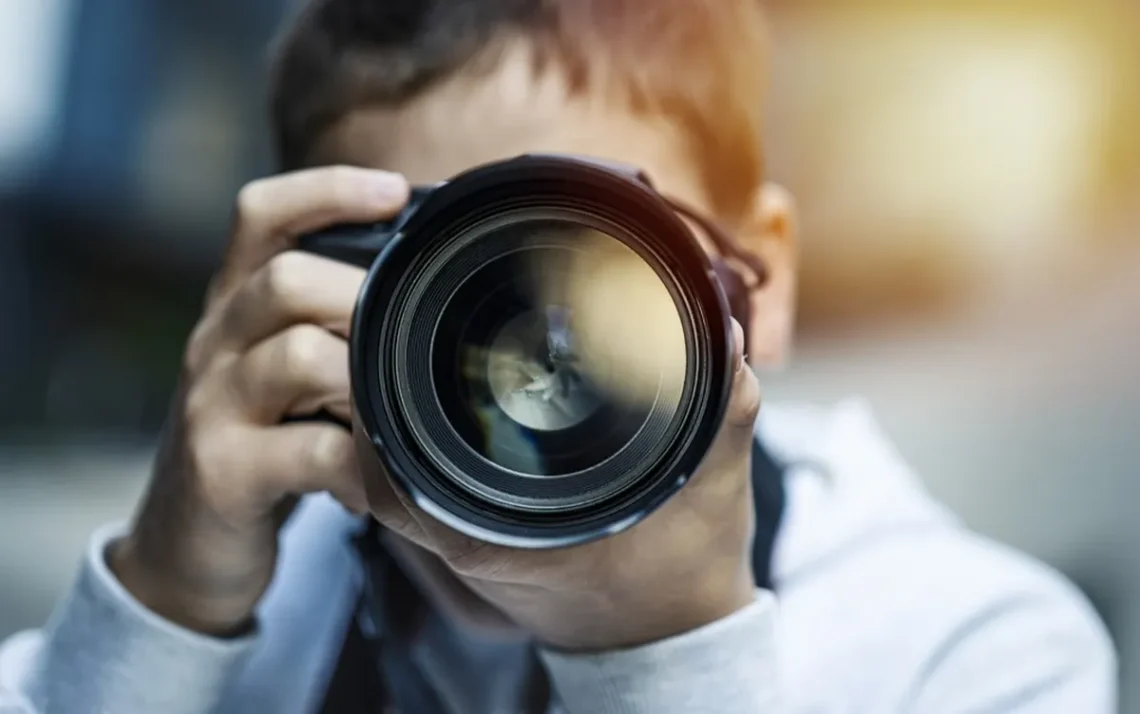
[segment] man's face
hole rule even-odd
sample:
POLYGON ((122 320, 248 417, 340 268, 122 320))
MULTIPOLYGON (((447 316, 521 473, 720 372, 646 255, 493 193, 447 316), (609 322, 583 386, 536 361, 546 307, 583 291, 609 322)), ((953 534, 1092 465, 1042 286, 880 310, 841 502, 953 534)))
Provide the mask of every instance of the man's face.
MULTIPOLYGON (((474 166, 527 153, 556 153, 598 157, 636 166, 646 172, 659 192, 725 224, 742 247, 763 258, 770 271, 770 282, 752 296, 751 340, 748 349, 754 365, 782 361, 790 338, 795 280, 795 250, 790 200, 783 191, 771 185, 757 188, 751 211, 744 218, 718 216, 690 149, 678 126, 650 114, 636 115, 609 97, 587 94, 569 95, 558 71, 535 77, 525 45, 511 46, 494 72, 473 77, 459 76, 398 109, 364 108, 350 114, 318 140, 313 156, 318 163, 345 163, 380 168, 404 174, 413 185, 440 182, 474 166)), ((695 232, 707 252, 714 249, 699 231, 695 232)))

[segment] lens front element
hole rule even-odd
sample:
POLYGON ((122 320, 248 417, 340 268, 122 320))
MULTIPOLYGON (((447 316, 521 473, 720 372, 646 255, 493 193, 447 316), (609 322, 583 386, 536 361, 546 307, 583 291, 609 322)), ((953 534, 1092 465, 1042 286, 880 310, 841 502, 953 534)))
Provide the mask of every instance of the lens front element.
POLYGON ((425 258, 414 274, 401 334, 409 356, 402 378, 407 418, 433 463, 473 500, 521 512, 572 512, 612 498, 654 468, 680 428, 685 405, 689 347, 677 298, 641 246, 618 227, 592 217, 554 209, 532 209, 497 215, 467 228, 425 258))
POLYGON ((636 171, 569 157, 524 156, 475 168, 433 189, 393 231, 365 278, 352 325, 351 367, 355 418, 381 461, 383 477, 431 517, 475 539, 517 548, 552 548, 584 543, 631 527, 681 489, 699 467, 720 428, 731 387, 731 323, 727 301, 707 255, 671 205, 636 171))

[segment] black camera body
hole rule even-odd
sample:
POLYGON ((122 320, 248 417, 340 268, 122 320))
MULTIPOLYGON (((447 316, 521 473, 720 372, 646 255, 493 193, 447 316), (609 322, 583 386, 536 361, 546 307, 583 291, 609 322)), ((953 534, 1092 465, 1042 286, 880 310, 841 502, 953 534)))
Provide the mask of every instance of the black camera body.
MULTIPOLYGON (((624 530, 644 518, 683 486, 699 466, 723 420, 733 376, 731 310, 717 270, 677 211, 637 169, 568 156, 528 155, 472 169, 438 186, 414 188, 408 207, 391 222, 337 227, 302 237, 300 248, 368 269, 356 306, 351 333, 351 377, 356 423, 395 486, 424 511, 454 529, 487 542, 519 548, 552 548, 584 543, 624 530), (570 267, 594 258, 594 246, 606 244, 653 274, 675 312, 680 378, 659 380, 647 398, 624 402, 606 391, 622 379, 596 380, 575 367, 591 361, 575 351, 574 300, 552 300, 548 294, 570 267)), ((634 298, 609 301, 606 310, 635 318, 644 307, 634 298)), ((573 295, 600 294, 587 284, 573 295)), ((639 340, 640 329, 630 329, 628 340, 639 340)))

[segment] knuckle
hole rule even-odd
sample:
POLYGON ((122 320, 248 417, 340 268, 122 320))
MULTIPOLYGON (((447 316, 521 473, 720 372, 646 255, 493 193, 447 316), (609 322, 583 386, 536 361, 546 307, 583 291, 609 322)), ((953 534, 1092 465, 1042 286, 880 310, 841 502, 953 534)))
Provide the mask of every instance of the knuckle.
POLYGON ((466 536, 456 535, 452 542, 442 548, 443 552, 442 556, 456 574, 466 577, 483 578, 489 578, 504 567, 496 561, 497 549, 489 543, 466 536))
POLYGON ((320 371, 324 366, 325 359, 324 348, 326 340, 326 334, 322 328, 307 323, 290 328, 283 339, 280 358, 280 363, 285 372, 292 375, 307 375, 320 371))
POLYGON ((183 358, 183 371, 186 376, 195 377, 203 373, 212 359, 213 350, 211 349, 210 326, 206 320, 201 320, 193 329, 187 341, 183 358))
POLYGON ((267 202, 266 195, 268 189, 266 179, 257 179, 246 184, 239 190, 236 200, 235 210, 237 221, 239 225, 257 221, 264 213, 267 202))
POLYGON ((226 522, 235 523, 244 521, 252 514, 253 504, 261 500, 260 494, 266 489, 264 469, 258 467, 258 458, 249 459, 244 456, 248 450, 248 444, 242 444, 241 430, 232 425, 203 429, 187 446, 186 465, 193 474, 198 496, 206 507, 226 522))
POLYGON ((304 279, 310 262, 308 256, 296 251, 288 251, 276 255, 270 259, 263 269, 263 288, 265 299, 280 306, 294 305, 303 298, 305 291, 304 279))
POLYGON ((214 479, 226 474, 231 468, 228 462, 234 451, 226 447, 230 440, 227 436, 229 429, 201 425, 188 428, 186 448, 186 457, 187 465, 198 478, 202 484, 207 485, 214 479))
POLYGON ((195 383, 189 388, 184 399, 183 408, 184 418, 192 432, 200 425, 208 421, 215 400, 212 394, 199 383, 195 383))
POLYGON ((192 378, 202 373, 208 360, 207 354, 207 350, 201 338, 192 335, 188 341, 184 354, 182 368, 183 375, 187 377, 192 378))
POLYGON ((320 472, 325 473, 336 472, 347 467, 351 463, 352 455, 352 445, 350 436, 341 429, 330 428, 321 431, 314 439, 310 451, 310 457, 313 467, 320 472))

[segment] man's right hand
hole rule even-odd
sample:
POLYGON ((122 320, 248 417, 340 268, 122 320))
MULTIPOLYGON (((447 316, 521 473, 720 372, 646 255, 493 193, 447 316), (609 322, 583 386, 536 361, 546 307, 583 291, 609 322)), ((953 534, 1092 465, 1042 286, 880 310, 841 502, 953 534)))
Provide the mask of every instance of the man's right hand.
POLYGON ((295 237, 334 223, 375 221, 393 217, 407 202, 408 186, 402 177, 373 170, 330 166, 254 181, 238 197, 233 233, 223 268, 210 287, 204 313, 188 341, 180 387, 159 449, 150 486, 129 534, 110 548, 109 564, 126 588, 148 608, 174 622, 201 632, 218 635, 236 634, 248 625, 254 607, 270 583, 276 560, 278 531, 299 494, 327 490, 352 511, 368 509, 348 430, 329 423, 286 420, 325 411, 347 421, 351 419, 347 339, 351 316, 364 274, 363 270, 293 250, 295 237))

